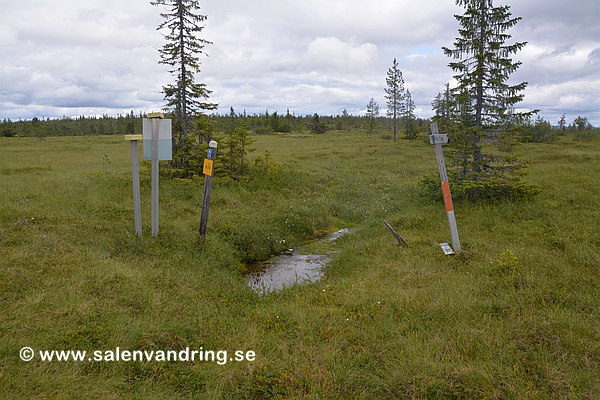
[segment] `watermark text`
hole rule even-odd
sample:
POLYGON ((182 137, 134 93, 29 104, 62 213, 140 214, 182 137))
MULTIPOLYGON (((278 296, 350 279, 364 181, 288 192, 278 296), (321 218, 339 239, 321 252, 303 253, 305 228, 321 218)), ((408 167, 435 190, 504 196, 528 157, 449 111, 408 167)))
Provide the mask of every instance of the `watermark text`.
POLYGON ((88 351, 80 350, 38 350, 36 351, 29 347, 23 347, 19 353, 21 360, 27 362, 31 361, 35 359, 44 362, 212 362, 222 366, 230 362, 251 362, 256 359, 256 355, 254 351, 250 350, 237 350, 233 351, 221 350, 207 350, 202 348, 194 349, 187 347, 181 350, 129 350, 118 347, 113 349, 88 351))

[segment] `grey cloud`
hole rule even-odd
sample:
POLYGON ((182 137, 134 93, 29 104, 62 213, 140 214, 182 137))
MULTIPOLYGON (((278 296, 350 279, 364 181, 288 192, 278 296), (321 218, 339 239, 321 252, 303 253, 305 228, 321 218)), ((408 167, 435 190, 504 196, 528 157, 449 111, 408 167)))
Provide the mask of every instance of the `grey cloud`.
MULTIPOLYGON (((220 112, 227 112, 230 106, 254 112, 293 110, 297 113, 337 113, 344 109, 353 112, 362 111, 372 96, 384 107, 383 91, 386 71, 396 56, 421 117, 431 115, 431 100, 453 76, 439 47, 452 45, 459 29, 453 15, 462 11, 452 0, 435 0, 415 3, 411 0, 382 0, 374 3, 361 0, 258 0, 248 1, 220 0, 200 0, 201 10, 209 16, 202 37, 215 43, 207 48, 199 79, 213 91, 211 100, 220 103, 220 112)), ((4 54, 0 59, 0 117, 56 116, 85 113, 94 114, 142 108, 147 111, 163 107, 161 86, 170 80, 165 67, 158 64, 158 49, 163 43, 161 33, 156 31, 161 9, 150 5, 149 1, 95 0, 77 1, 21 0, 4 4, 0 20, 0 41, 4 54)), ((579 0, 571 5, 557 0, 495 0, 495 4, 510 3, 513 14, 524 18, 511 32, 514 40, 530 42, 518 57, 524 64, 513 79, 529 81, 523 108, 542 108, 550 119, 565 112, 581 114, 600 124, 599 105, 595 95, 600 89, 597 77, 600 63, 600 26, 597 22, 599 7, 597 0, 579 0)))
POLYGON ((600 47, 598 47, 591 51, 588 56, 588 60, 586 62, 586 66, 590 67, 593 71, 594 73, 599 72, 600 66, 600 47))

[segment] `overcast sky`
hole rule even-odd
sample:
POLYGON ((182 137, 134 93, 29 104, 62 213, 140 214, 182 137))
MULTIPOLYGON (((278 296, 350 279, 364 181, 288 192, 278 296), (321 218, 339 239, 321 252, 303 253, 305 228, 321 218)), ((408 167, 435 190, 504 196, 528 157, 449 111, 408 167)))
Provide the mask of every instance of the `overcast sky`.
MULTIPOLYGON (((209 16, 201 38, 214 42, 206 50, 199 81, 213 91, 210 101, 220 103, 219 112, 226 113, 232 105, 238 112, 258 113, 289 110, 297 114, 339 114, 345 109, 352 114, 362 114, 371 97, 385 110, 384 92, 386 72, 396 57, 416 106, 416 114, 421 117, 431 117, 431 101, 453 77, 441 46, 451 47, 459 28, 453 15, 463 11, 451 0, 246 0, 200 0, 202 12, 209 16)), ((155 29, 160 22, 159 9, 142 0, 0 0, 0 118, 21 118, 111 114, 158 110, 164 105, 160 87, 171 80, 164 65, 158 64, 158 48, 163 45, 162 34, 155 29)), ((600 2, 596 0, 496 0, 495 5, 510 4, 513 15, 524 18, 512 31, 514 41, 527 41, 528 45, 515 57, 524 64, 512 77, 512 82, 529 81, 522 109, 542 109, 542 116, 555 124, 564 112, 569 123, 580 114, 600 127, 600 2)))

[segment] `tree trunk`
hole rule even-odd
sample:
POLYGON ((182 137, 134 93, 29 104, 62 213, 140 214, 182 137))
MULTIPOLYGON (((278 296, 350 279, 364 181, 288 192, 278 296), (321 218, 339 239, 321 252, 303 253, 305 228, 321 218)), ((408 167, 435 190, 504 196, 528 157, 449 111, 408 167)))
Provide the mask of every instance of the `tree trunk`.
POLYGON ((478 173, 481 172, 482 153, 481 150, 481 132, 483 128, 482 115, 484 100, 484 78, 485 62, 484 55, 486 50, 485 43, 485 32, 487 28, 486 22, 487 8, 487 1, 480 1, 480 21, 479 25, 480 33, 478 53, 479 58, 477 63, 476 86, 475 111, 475 120, 476 132, 474 132, 474 150, 473 154, 474 158, 474 172, 478 173))

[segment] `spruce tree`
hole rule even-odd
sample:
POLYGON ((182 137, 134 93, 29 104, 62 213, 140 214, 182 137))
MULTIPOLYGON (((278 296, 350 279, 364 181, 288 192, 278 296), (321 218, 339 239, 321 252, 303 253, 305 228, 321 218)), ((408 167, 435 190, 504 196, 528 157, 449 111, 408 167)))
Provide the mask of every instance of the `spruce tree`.
POLYGON ((447 83, 444 92, 437 95, 432 103, 432 109, 434 110, 435 114, 432 119, 434 121, 438 123, 438 126, 441 132, 448 132, 450 120, 450 110, 452 102, 452 96, 449 83, 447 83))
POLYGON ((350 128, 349 127, 350 116, 347 110, 348 109, 344 109, 341 116, 342 120, 342 130, 346 130, 350 128))
POLYGON ((525 46, 527 42, 506 43, 512 37, 505 32, 520 21, 521 17, 512 18, 509 6, 494 6, 492 0, 456 0, 456 4, 465 7, 465 14, 455 16, 459 24, 459 37, 455 40, 453 49, 443 47, 444 54, 455 60, 448 65, 454 72, 457 85, 452 91, 452 100, 450 111, 452 126, 450 134, 455 146, 455 163, 458 167, 458 179, 464 183, 466 196, 471 198, 511 196, 514 188, 520 190, 524 187, 517 176, 523 165, 510 156, 501 157, 496 153, 485 153, 483 145, 487 138, 491 142, 505 144, 520 120, 534 112, 518 113, 513 107, 522 100, 526 82, 511 85, 508 81, 512 73, 517 70, 521 63, 513 61, 510 57, 525 46))
POLYGON ((315 113, 312 118, 310 125, 311 131, 316 134, 322 134, 326 132, 326 126, 321 122, 320 117, 317 112, 315 113))
POLYGON ((398 64, 396 58, 394 58, 392 67, 388 68, 386 82, 387 86, 385 89, 387 104, 387 115, 393 119, 393 133, 394 143, 397 139, 397 119, 404 113, 404 81, 402 73, 398 67, 398 64))
POLYGON ((212 42, 197 37, 204 29, 203 22, 207 19, 206 15, 200 14, 200 7, 197 0, 155 0, 150 3, 155 6, 162 6, 166 7, 166 12, 160 14, 164 21, 158 26, 157 30, 166 29, 165 40, 166 42, 160 50, 160 63, 169 66, 169 71, 174 78, 174 82, 163 86, 163 91, 167 105, 166 109, 172 113, 174 117, 173 125, 174 135, 174 154, 173 167, 178 168, 186 168, 185 161, 188 157, 179 153, 185 149, 189 149, 189 135, 193 128, 193 119, 203 110, 209 110, 216 109, 216 104, 206 102, 211 92, 205 84, 196 82, 196 75, 200 73, 200 57, 204 52, 204 47, 212 42))
POLYGON ((405 123, 405 135, 407 139, 415 140, 417 136, 415 125, 415 116, 414 112, 415 106, 412 96, 409 90, 406 90, 405 99, 404 117, 405 123))
POLYGON ((250 166, 247 155, 250 152, 255 151, 249 146, 255 141, 252 137, 248 126, 244 123, 242 123, 229 133, 224 140, 221 161, 225 170, 230 177, 236 180, 238 180, 250 173, 250 166))
POLYGON ((367 133, 369 134, 373 134, 374 130, 375 120, 378 116, 379 114, 379 106, 377 102, 372 98, 371 99, 367 105, 366 115, 368 119, 368 124, 367 133))
POLYGON ((566 129, 566 115, 563 113, 559 119, 558 124, 559 129, 561 132, 561 133, 565 131, 566 129))

